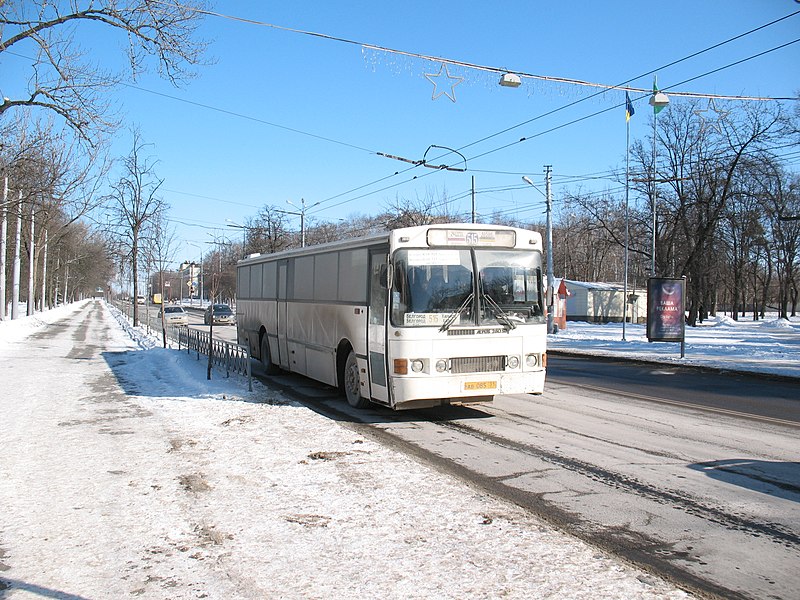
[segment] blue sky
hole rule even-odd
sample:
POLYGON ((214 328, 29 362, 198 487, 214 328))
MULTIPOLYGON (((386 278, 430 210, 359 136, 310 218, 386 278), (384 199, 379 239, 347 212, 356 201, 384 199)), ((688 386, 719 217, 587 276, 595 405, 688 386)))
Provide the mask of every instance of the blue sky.
MULTIPOLYGON (((479 215, 496 211, 543 220, 543 195, 521 181, 525 173, 544 189, 543 165, 553 165, 554 197, 568 189, 617 188, 614 180, 579 181, 581 177, 624 167, 626 130, 623 91, 612 91, 564 109, 598 89, 524 78, 519 89, 500 87, 498 74, 459 66, 448 66, 450 76, 464 78, 458 85, 436 87, 455 96, 455 103, 444 95, 433 101, 434 84, 424 75, 438 73, 441 63, 337 41, 216 17, 206 17, 200 33, 212 42, 208 53, 215 63, 199 70, 197 79, 177 90, 152 74, 119 91, 116 98, 128 124, 137 124, 158 163, 164 194, 182 239, 205 244, 214 230, 238 241, 242 233, 226 226, 226 218, 241 224, 267 203, 292 211, 286 200, 306 202, 309 218, 332 221, 380 211, 398 199, 453 198, 452 211, 469 211, 471 178, 475 176, 479 215), (419 160, 431 144, 462 150, 468 171, 435 171, 379 156, 383 153, 419 160)), ((800 3, 789 0, 717 0, 656 2, 495 2, 257 1, 217 2, 211 10, 241 18, 409 52, 538 75, 650 89, 653 75, 638 76, 799 10, 800 3)), ((800 43, 680 86, 675 84, 800 38, 800 15, 657 73, 660 88, 724 95, 795 97, 800 93, 800 43)), ((631 121, 631 139, 644 138, 652 128, 647 100, 632 93, 636 113, 631 121)), ((81 43, 108 51, 123 41, 87 28, 81 43)), ((24 63, 7 56, 0 65, 3 72, 15 73, 24 63)), ((121 156, 129 152, 130 141, 121 134, 114 149, 121 156)), ((194 259, 200 251, 189 246, 181 255, 194 259)), ((438 162, 464 166, 451 155, 438 162)))

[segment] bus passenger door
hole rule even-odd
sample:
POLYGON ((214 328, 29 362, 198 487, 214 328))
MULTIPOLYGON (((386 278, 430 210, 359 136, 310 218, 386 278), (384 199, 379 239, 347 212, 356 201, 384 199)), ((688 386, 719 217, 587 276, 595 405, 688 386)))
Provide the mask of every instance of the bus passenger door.
POLYGON ((287 308, 287 275, 288 263, 285 259, 278 263, 278 283, 277 306, 277 331, 278 353, 278 364, 285 369, 290 370, 290 365, 287 340, 287 325, 288 321, 287 308))
POLYGON ((388 248, 370 251, 370 273, 368 323, 368 354, 370 389, 371 397, 375 400, 382 403, 389 404, 386 352, 386 328, 388 291, 385 286, 388 254, 388 248))

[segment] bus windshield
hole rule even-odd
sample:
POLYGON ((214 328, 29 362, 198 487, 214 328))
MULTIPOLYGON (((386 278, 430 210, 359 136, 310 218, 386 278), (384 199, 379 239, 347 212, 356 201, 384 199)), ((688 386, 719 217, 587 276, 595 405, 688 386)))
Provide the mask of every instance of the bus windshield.
POLYGON ((394 273, 391 298, 391 321, 394 326, 416 327, 421 326, 437 326, 444 330, 457 325, 500 325, 510 330, 520 324, 540 323, 544 322, 541 256, 540 252, 488 249, 399 249, 394 256, 394 273))

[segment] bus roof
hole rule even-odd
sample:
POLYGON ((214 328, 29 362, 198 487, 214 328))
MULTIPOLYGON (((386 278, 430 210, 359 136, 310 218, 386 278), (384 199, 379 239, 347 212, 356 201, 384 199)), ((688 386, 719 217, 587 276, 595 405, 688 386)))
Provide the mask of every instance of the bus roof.
POLYGON ((377 245, 388 242, 393 238, 407 241, 401 238, 414 238, 424 234, 431 229, 463 229, 505 231, 525 231, 529 233, 530 244, 535 244, 534 249, 541 249, 541 237, 538 232, 501 225, 489 224, 455 223, 442 223, 440 224, 429 224, 388 230, 359 237, 350 238, 301 248, 294 248, 270 254, 259 254, 251 255, 240 260, 237 264, 241 266, 300 255, 312 254, 325 251, 377 245))

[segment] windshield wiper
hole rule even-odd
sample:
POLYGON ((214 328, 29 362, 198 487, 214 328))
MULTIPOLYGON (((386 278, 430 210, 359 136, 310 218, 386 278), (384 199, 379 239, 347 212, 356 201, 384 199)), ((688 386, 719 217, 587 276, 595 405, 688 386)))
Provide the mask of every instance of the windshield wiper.
POLYGON ((516 325, 511 319, 496 302, 496 301, 482 291, 482 296, 486 303, 495 310, 495 316, 496 320, 505 326, 508 331, 515 329, 516 325))
POLYGON ((449 315, 438 331, 443 332, 448 331, 460 314, 468 305, 472 300, 474 296, 474 293, 470 293, 464 301, 454 312, 449 315))

